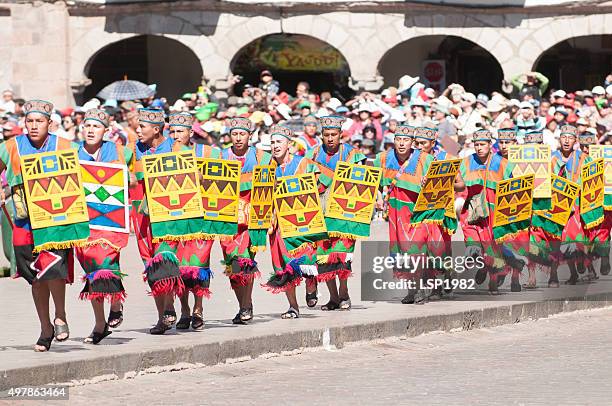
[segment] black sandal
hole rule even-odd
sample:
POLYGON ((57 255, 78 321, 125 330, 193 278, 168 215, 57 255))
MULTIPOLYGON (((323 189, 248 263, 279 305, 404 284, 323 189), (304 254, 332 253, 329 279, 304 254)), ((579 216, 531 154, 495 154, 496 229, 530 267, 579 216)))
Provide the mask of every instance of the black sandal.
POLYGON ((331 311, 339 309, 340 305, 339 303, 334 302, 330 300, 327 304, 321 306, 321 310, 324 311, 331 311))
POLYGON ((253 318, 253 309, 251 306, 250 308, 242 309, 239 312, 240 317, 241 321, 246 322, 251 321, 253 318))
POLYGON ((123 305, 121 305, 121 310, 117 311, 112 311, 112 309, 109 313, 108 320, 107 322, 110 328, 117 328, 122 324, 123 320, 123 305))
POLYGON ((306 292, 306 301, 307 305, 309 308, 313 308, 317 305, 318 301, 318 293, 316 289, 314 292, 310 293, 306 292))
POLYGON ((247 324, 246 322, 242 320, 241 316, 243 312, 243 309, 240 309, 239 311, 232 320, 232 323, 238 325, 243 325, 247 324))
POLYGON ((188 329, 192 320, 193 319, 189 316, 186 316, 182 315, 180 319, 176 325, 176 329, 180 330, 184 330, 188 329))
POLYGON ((36 342, 36 346, 40 346, 45 348, 45 350, 34 349, 35 352, 46 352, 50 350, 51 344, 54 338, 54 336, 52 336, 47 338, 39 337, 38 341, 36 342))
POLYGON ((299 318, 299 311, 291 307, 290 307, 287 312, 281 314, 281 318, 284 319, 294 319, 299 318))
POLYGON ((171 326, 175 324, 177 321, 177 316, 176 311, 172 310, 168 310, 164 311, 164 318, 167 318, 167 321, 169 321, 171 326))
POLYGON ((67 322, 63 320, 65 324, 61 325, 56 323, 57 320, 61 320, 62 319, 56 318, 54 322, 54 335, 55 339, 59 342, 63 342, 69 339, 70 334, 69 329, 67 322), (58 336, 62 334, 66 334, 66 338, 59 339, 58 336))
POLYGON ((103 339, 113 333, 109 329, 109 325, 107 324, 106 323, 104 331, 101 333, 93 331, 92 336, 92 344, 96 345, 100 343, 103 339))
POLYGON ((202 315, 196 313, 195 312, 191 318, 191 327, 195 330, 202 330, 204 327, 204 320, 202 316, 202 315))
POLYGON ((157 323, 154 327, 150 329, 150 334, 155 335, 163 335, 166 331, 171 329, 173 324, 170 318, 166 315, 163 316, 163 317, 159 319, 157 323))

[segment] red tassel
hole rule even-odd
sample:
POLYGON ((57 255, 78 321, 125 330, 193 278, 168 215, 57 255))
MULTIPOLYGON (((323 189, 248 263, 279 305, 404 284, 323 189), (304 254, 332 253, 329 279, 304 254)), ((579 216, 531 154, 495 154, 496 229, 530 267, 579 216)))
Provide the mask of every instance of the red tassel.
POLYGON ((284 286, 280 287, 276 286, 271 286, 267 284, 261 284, 261 286, 271 293, 276 294, 288 291, 292 288, 299 286, 301 283, 301 278, 296 278, 284 286))
POLYGON ((189 289, 195 296, 200 297, 205 297, 209 300, 211 296, 211 292, 209 288, 203 288, 199 286, 195 286, 194 288, 189 289))
POLYGON ((329 271, 331 272, 327 272, 320 274, 319 273, 316 277, 316 281, 320 283, 322 283, 335 279, 336 275, 336 272, 334 271, 329 271))
POLYGON ((261 275, 259 271, 248 273, 241 272, 236 274, 231 274, 229 277, 233 286, 246 286, 250 283, 256 278, 259 278, 261 275))
POLYGON ((173 277, 167 278, 155 282, 151 290, 150 295, 155 297, 161 295, 172 294, 180 296, 183 292, 185 288, 183 281, 180 277, 173 277))
POLYGON ((120 302, 122 303, 126 300, 127 295, 125 291, 112 293, 94 292, 81 292, 79 296, 79 300, 102 301, 107 301, 110 303, 120 302))
POLYGON ((350 270, 344 269, 342 269, 337 271, 338 277, 341 280, 345 280, 352 276, 352 272, 350 270))

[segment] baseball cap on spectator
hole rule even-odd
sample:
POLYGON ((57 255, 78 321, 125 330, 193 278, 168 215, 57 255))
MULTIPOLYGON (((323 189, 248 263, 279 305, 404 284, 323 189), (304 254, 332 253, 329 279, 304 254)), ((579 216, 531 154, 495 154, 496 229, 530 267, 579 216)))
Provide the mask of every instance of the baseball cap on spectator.
POLYGON ((272 75, 270 71, 268 70, 263 70, 260 74, 260 78, 263 78, 264 76, 268 76, 272 77, 272 75))
POLYGON ((62 110, 60 110, 60 115, 63 117, 69 116, 73 113, 74 109, 69 107, 62 110))
POLYGON ((567 110, 563 107, 558 107, 555 109, 555 113, 560 113, 567 117, 568 113, 569 114, 567 110))
POLYGON ((352 135, 350 139, 351 142, 362 142, 364 138, 362 134, 358 133, 356 133, 352 135))
POLYGON ((366 147, 374 147, 375 144, 373 140, 369 139, 364 139, 362 143, 363 146, 366 147))
POLYGON ((612 84, 606 87, 606 92, 608 97, 612 97, 612 84))
POLYGON ((210 133, 214 132, 214 126, 212 122, 208 121, 202 125, 202 130, 208 133, 210 133))
POLYGON ((431 88, 428 88, 424 90, 424 94, 430 99, 436 98, 435 97, 435 90, 431 88))
POLYGON ((520 107, 520 103, 518 99, 510 99, 508 103, 508 106, 520 107))
POLYGON ((472 93, 466 92, 468 93, 463 93, 461 96, 461 100, 468 102, 469 102, 472 104, 476 102, 476 98, 474 94, 472 93))
POLYGON ((567 94, 564 90, 560 89, 552 93, 552 97, 557 98, 565 98, 567 94))
POLYGON ((462 113, 462 109, 459 107, 454 105, 449 107, 449 113, 453 115, 455 118, 459 117, 462 113))
POLYGON ((528 101, 522 101, 524 102, 520 102, 519 107, 521 109, 534 109, 534 108, 533 104, 528 101))
POLYGON ((588 97, 593 98, 593 96, 592 92, 588 90, 584 90, 582 93, 582 94, 584 98, 588 97))
POLYGON ((334 111, 338 111, 336 110, 343 104, 336 98, 331 98, 328 102, 326 107, 334 111))
POLYGON ((577 126, 578 125, 581 125, 588 126, 588 123, 586 119, 582 117, 580 118, 576 121, 577 126))
POLYGON ((297 105, 298 109, 301 109, 306 108, 311 109, 311 105, 310 102, 306 101, 303 101, 297 105))
POLYGON ((476 103, 479 104, 480 104, 486 107, 487 104, 489 100, 489 98, 486 94, 482 93, 479 93, 476 99, 476 103))
POLYGON ((278 104, 280 105, 276 106, 276 110, 285 120, 289 120, 291 117, 290 112, 291 114, 291 109, 288 105, 284 104, 278 104))
POLYGON ((592 90, 593 95, 603 96, 606 93, 604 88, 601 86, 594 86, 592 90))
POLYGON ((383 144, 393 144, 394 142, 395 135, 393 133, 389 133, 385 135, 383 139, 383 144))
POLYGON ((56 122, 56 123, 61 125, 62 120, 60 115, 56 113, 52 113, 54 114, 51 114, 50 119, 51 121, 56 122))
POLYGON ((181 111, 186 107, 186 103, 184 100, 180 99, 178 99, 174 104, 174 105, 170 107, 170 110, 173 111, 181 111))
POLYGON ((349 111, 348 107, 344 106, 341 106, 337 108, 336 111, 337 114, 344 114, 348 112, 350 112, 349 111))
POLYGON ((358 112, 367 112, 372 113, 372 110, 369 104, 370 103, 360 103, 358 107, 358 112))

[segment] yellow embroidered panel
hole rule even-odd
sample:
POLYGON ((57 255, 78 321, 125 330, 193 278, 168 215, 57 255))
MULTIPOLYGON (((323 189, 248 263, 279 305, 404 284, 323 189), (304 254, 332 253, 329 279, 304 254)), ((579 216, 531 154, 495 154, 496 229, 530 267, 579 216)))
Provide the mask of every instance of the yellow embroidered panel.
POLYGON ((287 238, 318 233, 322 233, 326 232, 326 228, 320 202, 315 178, 313 173, 284 177, 277 181, 274 194, 275 204, 275 209, 282 238, 287 238))
POLYGON ((59 151, 28 155, 21 157, 21 167, 31 226, 35 229, 79 223, 88 221, 89 217, 82 184, 81 171, 76 150, 64 150, 59 151))
POLYGON ((531 174, 498 182, 496 189, 496 202, 494 214, 494 227, 501 226, 530 219, 532 210, 535 176, 531 174))
POLYGON ((270 227, 273 213, 273 195, 276 176, 274 165, 255 165, 253 172, 248 228, 251 229, 267 229, 270 227))
POLYGON ((550 146, 537 144, 525 144, 523 145, 508 145, 508 162, 514 165, 512 174, 515 177, 531 174, 535 175, 535 181, 533 198, 551 198, 551 151, 550 146))
POLYGON ((206 158, 197 160, 199 170, 202 176, 202 187, 201 189, 204 214, 204 220, 229 222, 234 223, 238 223, 238 209, 240 186, 241 162, 221 159, 206 158))
POLYGON ((594 159, 604 158, 604 195, 612 195, 612 145, 589 145, 589 156, 594 159))
POLYGON ((202 217, 202 204, 199 177, 193 151, 180 151, 146 156, 142 158, 148 209, 151 222, 172 221, 198 217, 202 217))
POLYGON ((581 172, 582 187, 580 203, 580 212, 583 214, 603 206, 604 200, 604 158, 599 158, 590 163, 582 165, 581 172))
MULTIPOLYGON (((450 212, 450 201, 454 202, 454 182, 462 160, 460 159, 453 159, 449 160, 433 161, 430 166, 426 176, 426 180, 420 191, 414 210, 416 212, 421 211, 443 209, 447 209, 446 212, 450 212)), ((454 212, 454 205, 452 210, 454 212)))
POLYGON ((552 192, 551 201, 551 210, 540 210, 533 212, 552 221, 557 224, 564 226, 566 225, 571 214, 574 203, 580 191, 580 185, 557 175, 553 174, 551 178, 551 188, 552 192))
POLYGON ((326 217, 352 221, 368 224, 371 223, 374 207, 377 195, 377 191, 382 175, 382 171, 380 168, 356 164, 351 164, 344 162, 338 162, 334 175, 330 197, 327 202, 325 213, 326 217))

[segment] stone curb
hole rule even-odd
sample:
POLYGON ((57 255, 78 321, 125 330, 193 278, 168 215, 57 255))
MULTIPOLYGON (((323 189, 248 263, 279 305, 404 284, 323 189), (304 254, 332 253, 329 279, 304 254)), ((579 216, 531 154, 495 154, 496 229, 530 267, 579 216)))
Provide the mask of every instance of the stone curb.
POLYGON ((124 379, 142 373, 181 369, 197 366, 210 366, 235 360, 246 360, 274 353, 291 352, 305 348, 330 347, 341 348, 347 343, 374 340, 392 337, 412 337, 434 331, 457 331, 491 327, 548 317, 555 314, 604 307, 612 304, 612 292, 577 297, 521 303, 447 314, 394 319, 319 329, 301 330, 285 333, 242 338, 213 343, 186 345, 128 354, 103 356, 92 359, 61 362, 50 365, 0 370, 0 391, 19 386, 33 386, 55 383, 94 380, 99 377, 124 379), (108 370, 113 372, 109 377, 108 370))

